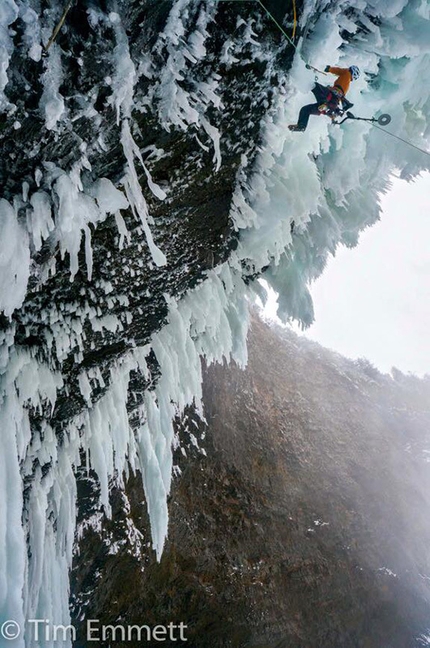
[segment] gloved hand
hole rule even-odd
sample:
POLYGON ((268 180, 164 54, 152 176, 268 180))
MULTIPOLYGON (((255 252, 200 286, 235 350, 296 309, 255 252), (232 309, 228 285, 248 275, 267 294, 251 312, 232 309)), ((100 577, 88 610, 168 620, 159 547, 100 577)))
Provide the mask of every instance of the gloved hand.
POLYGON ((318 106, 318 110, 319 112, 323 112, 327 110, 328 108, 327 104, 325 103, 323 103, 318 106))
POLYGON ((331 66, 330 65, 326 65, 325 69, 324 70, 325 72, 329 72, 331 66))

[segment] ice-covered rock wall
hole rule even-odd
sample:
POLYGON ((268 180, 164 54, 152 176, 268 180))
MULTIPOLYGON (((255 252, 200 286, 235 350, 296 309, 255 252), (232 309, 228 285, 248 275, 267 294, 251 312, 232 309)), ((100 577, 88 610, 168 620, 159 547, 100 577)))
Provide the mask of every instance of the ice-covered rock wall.
MULTIPOLYGON (((405 0, 401 2, 306 2, 302 20, 306 38, 302 41, 287 80, 286 96, 279 89, 275 100, 276 114, 268 118, 266 146, 258 162, 259 168, 246 188, 247 203, 252 205, 255 213, 247 219, 240 246, 243 256, 252 258, 258 269, 271 263, 265 277, 279 295, 279 314, 283 317, 293 317, 308 325, 313 319, 312 303, 306 285, 322 272, 328 254, 333 254, 339 242, 350 247, 357 244, 360 230, 373 224, 379 217, 379 195, 389 189, 391 173, 395 171, 408 181, 430 166, 430 156, 380 131, 385 130, 403 138, 420 149, 428 150, 430 137, 430 95, 429 91, 430 61, 429 30, 430 9, 427 2, 405 0), (352 84, 347 97, 354 103, 353 113, 366 118, 389 112, 392 118, 391 125, 383 129, 366 122, 348 121, 341 127, 330 125, 326 119, 313 117, 305 134, 287 134, 287 124, 296 122, 300 106, 315 101, 309 92, 314 82, 313 73, 305 69, 305 61, 321 70, 327 64, 345 66, 357 64, 362 72, 361 78, 352 84), (295 237, 292 245, 286 216, 295 221, 295 237)), ((318 75, 319 82, 328 83, 335 77, 318 75)))
MULTIPOLYGON (((309 98, 314 76, 304 65, 358 64, 365 73, 349 92, 357 114, 392 113, 395 132, 424 147, 429 138, 429 9, 426 2, 305 2, 301 19, 302 36, 295 51, 258 7, 221 5, 206 1, 86 3, 73 6, 62 31, 44 58, 41 54, 62 14, 63 4, 55 3, 42 12, 38 2, 6 0, 0 11, 0 97, 3 156, 1 171, 0 307, 3 312, 0 354, 1 442, 1 559, 0 618, 50 618, 54 624, 68 622, 68 579, 75 529, 75 468, 84 462, 99 478, 102 507, 108 516, 111 480, 120 483, 129 470, 142 471, 155 551, 160 556, 168 528, 166 499, 170 486, 175 417, 193 400, 199 405, 202 355, 210 362, 233 357, 241 364, 246 363, 247 304, 258 285, 252 280, 266 267, 265 277, 279 293, 282 315, 310 322, 313 312, 306 286, 323 268, 326 257, 339 243, 356 244, 360 230, 378 219, 378 194, 389 186, 389 173, 398 168, 408 180, 428 165, 428 157, 363 123, 351 122, 340 128, 316 118, 305 134, 290 134, 286 127, 309 98)), ((29 634, 20 645, 34 645, 29 634)))

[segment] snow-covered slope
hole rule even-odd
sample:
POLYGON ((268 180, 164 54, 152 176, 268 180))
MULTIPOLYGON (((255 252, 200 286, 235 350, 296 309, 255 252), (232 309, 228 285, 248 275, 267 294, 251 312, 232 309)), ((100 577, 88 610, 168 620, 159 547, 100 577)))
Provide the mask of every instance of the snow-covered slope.
MULTIPOLYGON (((38 2, 6 0, 0 10, 0 103, 4 149, 1 173, 0 307, 3 314, 0 345, 0 464, 0 619, 50 618, 54 624, 68 622, 68 579, 75 529, 75 467, 86 461, 100 480, 102 506, 108 516, 110 480, 120 481, 129 469, 142 471, 152 528, 153 547, 160 556, 167 531, 166 497, 170 489, 174 417, 201 394, 201 355, 210 362, 232 357, 245 365, 248 301, 257 285, 251 280, 267 267, 265 278, 280 294, 280 314, 310 323, 313 309, 306 284, 322 271, 327 257, 339 243, 356 244, 359 231, 378 219, 378 195, 389 187, 389 174, 396 167, 407 180, 429 166, 428 156, 359 121, 336 127, 315 118, 304 135, 286 130, 302 104, 309 101, 314 79, 305 62, 320 68, 327 64, 358 64, 365 72, 349 93, 356 113, 364 116, 390 112, 394 131, 424 149, 430 139, 430 9, 426 1, 305 1, 301 18, 302 37, 295 53, 257 6, 225 7, 212 2, 184 0, 168 3, 111 3, 104 12, 94 3, 73 10, 62 34, 41 59, 41 42, 46 44, 64 9, 60 2, 41 13, 38 2), (229 207, 229 223, 219 230, 208 261, 196 263, 199 248, 188 241, 189 231, 178 222, 186 208, 199 223, 200 243, 211 234, 211 219, 201 205, 201 196, 216 209, 219 195, 229 207), (13 134, 24 130, 29 146, 17 150, 13 134), (187 193, 192 178, 209 164, 211 171, 187 193), (222 184, 233 178, 230 194, 222 195, 222 184), (193 142, 188 157, 174 157, 193 142), (295 54, 291 69, 284 63, 295 54)), ((30 635, 17 645, 33 645, 30 635)))

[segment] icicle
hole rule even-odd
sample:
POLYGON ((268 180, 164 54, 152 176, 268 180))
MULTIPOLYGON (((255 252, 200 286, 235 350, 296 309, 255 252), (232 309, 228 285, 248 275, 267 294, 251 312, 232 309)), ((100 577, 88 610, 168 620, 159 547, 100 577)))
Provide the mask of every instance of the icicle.
MULTIPOLYGON (((334 252, 342 237, 355 241, 361 228, 378 217, 377 197, 394 167, 410 179, 428 164, 417 154, 404 151, 364 124, 355 124, 336 132, 321 118, 298 140, 286 128, 308 98, 313 80, 297 57, 288 80, 295 88, 288 100, 274 88, 273 106, 261 125, 262 137, 252 171, 243 157, 230 217, 241 234, 239 247, 227 262, 207 272, 204 282, 177 302, 168 297, 168 322, 145 347, 134 348, 115 365, 105 385, 101 374, 82 372, 77 380, 88 410, 67 424, 61 443, 45 420, 36 430, 30 429, 29 406, 52 414, 62 377, 26 353, 18 353, 13 344, 14 326, 0 334, 0 562, 7 567, 0 571, 0 614, 21 621, 25 618, 52 618, 55 623, 68 624, 68 581, 76 519, 76 488, 74 469, 79 465, 81 449, 99 477, 103 510, 110 512, 109 492, 112 482, 120 483, 128 468, 142 470, 154 549, 160 559, 168 528, 167 502, 172 472, 173 419, 193 402, 201 412, 201 356, 209 363, 233 358, 243 367, 247 360, 248 290, 241 271, 246 265, 252 274, 268 264, 271 283, 284 293, 283 311, 305 318, 309 307, 305 285, 320 272, 327 254, 334 252), (149 380, 145 359, 152 349, 161 371, 151 392, 147 391, 140 412, 140 425, 131 429, 127 409, 131 371, 139 371, 149 380), (92 404, 93 379, 106 390, 98 401, 92 404), (291 248, 291 221, 299 234, 293 255, 291 248), (22 487, 24 479, 29 491, 24 503, 22 487)), ((62 254, 69 254, 72 277, 78 268, 78 254, 85 234, 88 275, 91 279, 91 227, 114 213, 122 246, 128 233, 119 210, 130 207, 141 219, 154 260, 161 266, 166 259, 152 240, 149 215, 134 162, 140 162, 152 192, 161 200, 165 194, 153 181, 129 129, 136 73, 118 14, 109 16, 117 37, 112 103, 122 121, 121 138, 127 165, 124 183, 128 199, 104 177, 87 187, 80 172, 91 167, 85 152, 69 174, 45 164, 52 172, 48 180, 38 168, 34 172, 37 185, 51 185, 58 198, 59 210, 52 219, 50 198, 41 190, 30 196, 26 231, 16 214, 27 198, 28 187, 20 188, 14 205, 0 199, 0 308, 9 317, 24 301, 29 274, 29 241, 37 251, 49 236, 59 243, 62 254)), ((381 16, 389 10, 389 20, 367 22, 366 45, 373 53, 360 49, 363 40, 338 48, 346 24, 341 13, 351 2, 329 2, 305 42, 315 64, 355 62, 380 78, 370 91, 364 77, 350 90, 360 111, 390 110, 400 130, 428 142, 429 73, 428 8, 401 0, 380 2, 381 16)), ((216 74, 186 92, 180 82, 192 83, 196 64, 204 58, 209 25, 217 3, 197 7, 186 0, 175 1, 156 50, 168 60, 159 76, 153 93, 162 126, 184 128, 202 126, 213 140, 217 169, 221 162, 219 133, 206 118, 208 105, 218 108, 216 74)), ((82 350, 85 323, 101 334, 121 330, 121 320, 113 314, 102 318, 95 308, 84 308, 75 315, 52 306, 45 314, 51 330, 46 335, 55 360, 61 363, 75 349, 82 350)), ((66 115, 59 91, 61 80, 60 50, 53 44, 45 71, 41 106, 48 128, 55 129, 66 115)), ((14 0, 4 0, 0 12, 0 109, 11 109, 4 94, 13 45, 7 29, 17 16, 14 0)), ((37 28, 33 13, 22 16, 33 35, 24 31, 24 46, 37 58, 37 28)), ((246 46, 261 47, 250 25, 245 31, 246 46)), ((37 648, 26 636, 14 643, 22 648, 37 648)), ((93 24, 105 19, 92 10, 89 17, 93 24)), ((127 308, 127 296, 118 296, 117 303, 127 308)), ((225 50, 226 64, 234 64, 234 57, 225 50)), ((304 4, 304 17, 313 6, 314 2, 304 4)), ((379 10, 371 3, 376 18, 379 10)))
POLYGON ((126 239, 128 244, 130 240, 130 235, 128 231, 124 220, 120 212, 118 210, 115 214, 115 219, 119 234, 120 234, 119 249, 122 250, 124 245, 124 239, 126 239))
POLYGON ((18 8, 14 0, 2 0, 2 4, 0 12, 0 113, 11 109, 12 105, 8 100, 4 92, 6 86, 8 82, 7 70, 9 66, 9 62, 14 48, 12 40, 8 32, 8 28, 16 19, 18 15, 18 8))
POLYGON ((200 121, 204 129, 211 138, 214 144, 215 153, 214 151, 215 172, 219 170, 221 166, 220 134, 218 129, 210 124, 207 119, 201 116, 200 121))
POLYGON ((78 257, 83 231, 85 235, 85 250, 88 280, 92 279, 92 263, 93 257, 91 243, 91 233, 89 225, 105 220, 108 213, 114 213, 121 209, 127 208, 129 204, 124 195, 106 178, 102 178, 97 181, 89 188, 88 193, 81 191, 82 187, 79 174, 75 168, 74 181, 70 175, 61 172, 55 184, 55 190, 59 198, 58 219, 56 230, 56 235, 58 239, 63 257, 67 251, 70 257, 71 281, 78 270, 78 257))
POLYGON ((130 118, 133 103, 134 87, 136 80, 136 70, 130 55, 127 35, 121 23, 120 15, 112 11, 109 15, 109 19, 114 27, 116 40, 116 44, 114 52, 114 58, 115 72, 112 83, 113 94, 109 102, 115 106, 117 117, 117 124, 120 124, 121 115, 126 118, 130 118))
POLYGON ((161 72, 159 81, 155 93, 158 100, 159 119, 163 127, 169 131, 173 125, 185 130, 190 126, 202 126, 213 142, 215 151, 214 160, 217 172, 221 166, 220 134, 217 128, 211 124, 205 114, 209 104, 221 109, 221 100, 215 91, 220 77, 214 73, 205 81, 196 82, 193 78, 193 70, 196 63, 204 58, 206 54, 205 43, 209 35, 207 29, 208 25, 214 18, 217 5, 209 5, 201 9, 197 17, 191 12, 187 0, 177 0, 171 9, 166 26, 155 47, 159 52, 166 48, 168 59, 161 72), (193 92, 186 92, 180 82, 187 78, 194 87, 193 92), (193 29, 188 34, 191 15, 194 19, 193 29))
POLYGON ((46 61, 46 69, 42 77, 44 89, 40 102, 40 107, 44 114, 45 118, 45 125, 48 130, 56 130, 57 124, 64 114, 65 110, 64 100, 59 91, 63 76, 60 52, 60 50, 55 43, 49 48, 49 55, 46 61))
POLYGON ((49 235, 54 229, 55 225, 51 215, 51 202, 48 194, 42 191, 38 191, 31 196, 30 201, 33 210, 28 213, 27 218, 27 226, 32 238, 35 249, 39 251, 42 245, 42 241, 47 239, 49 235))
MULTIPOLYGON (((19 463, 20 457, 17 446, 18 429, 23 425, 27 425, 27 421, 23 420, 15 394, 1 398, 0 405, 0 491, 1 495, 0 518, 0 562, 2 566, 0 570, 0 618, 2 622, 12 618, 23 629, 25 620, 23 608, 22 590, 25 573, 27 551, 25 534, 22 525, 22 511, 23 507, 22 486, 22 480, 19 463)), ((15 642, 19 648, 24 648, 24 641, 22 637, 15 642)))
MULTIPOLYGON (((153 239, 148 223, 150 219, 146 201, 143 195, 134 162, 135 157, 139 160, 146 175, 149 187, 156 197, 162 200, 166 197, 165 192, 154 183, 149 172, 144 163, 139 149, 132 137, 129 124, 133 105, 134 87, 137 78, 134 64, 130 57, 128 39, 118 14, 112 11, 108 17, 114 26, 117 44, 114 51, 115 73, 112 83, 113 94, 109 102, 115 105, 117 114, 117 122, 119 126, 122 115, 121 142, 128 166, 124 180, 124 184, 128 200, 133 211, 141 220, 148 245, 152 258, 157 266, 162 266, 166 264, 166 257, 156 245, 153 239)), ((120 241, 121 247, 124 239, 122 234, 120 241)), ((120 227, 124 225, 119 219, 120 227)))
POLYGON ((5 200, 0 198, 0 229, 1 233, 0 242, 0 310, 9 318, 15 309, 21 306, 25 298, 30 272, 30 255, 28 235, 19 223, 14 208, 5 200))
POLYGON ((40 61, 42 55, 41 32, 38 15, 31 7, 22 2, 20 5, 20 16, 25 24, 24 39, 28 48, 28 56, 33 60, 37 62, 40 61))
POLYGON ((124 154, 128 163, 126 175, 125 174, 124 183, 128 200, 135 214, 140 217, 150 252, 154 261, 157 266, 161 266, 165 265, 167 261, 165 256, 159 248, 155 244, 148 224, 149 214, 146 201, 143 195, 134 163, 134 156, 139 158, 140 152, 133 139, 130 130, 128 120, 125 119, 122 125, 121 138, 124 154))

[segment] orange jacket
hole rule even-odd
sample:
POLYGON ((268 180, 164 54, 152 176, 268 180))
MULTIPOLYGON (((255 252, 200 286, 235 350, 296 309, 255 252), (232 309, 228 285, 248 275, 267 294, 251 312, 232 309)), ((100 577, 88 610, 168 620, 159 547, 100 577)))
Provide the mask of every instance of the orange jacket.
POLYGON ((350 72, 349 68, 332 67, 330 65, 328 72, 339 75, 333 85, 333 86, 341 89, 345 95, 348 91, 352 78, 351 72, 350 72))

